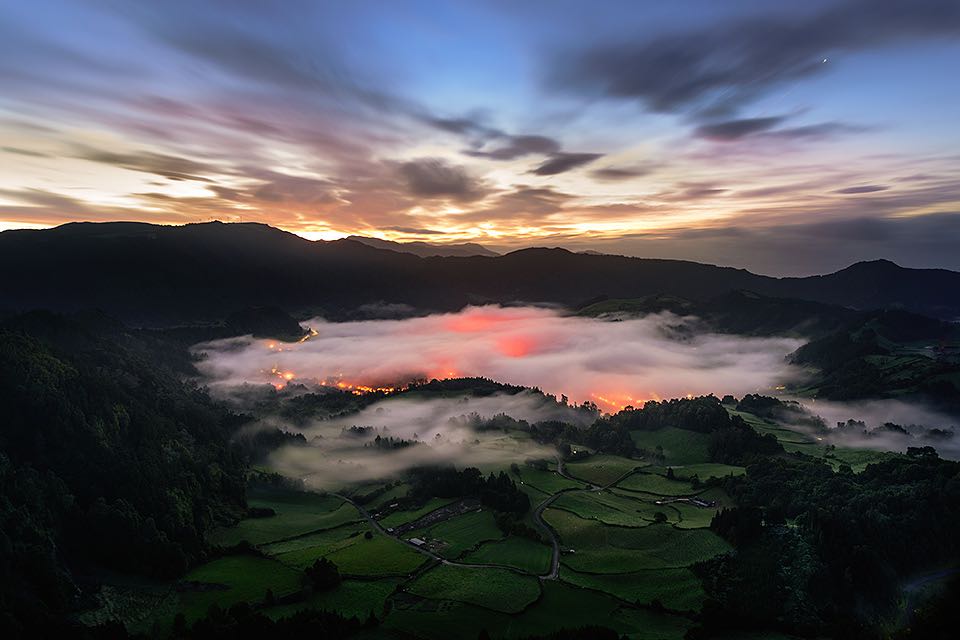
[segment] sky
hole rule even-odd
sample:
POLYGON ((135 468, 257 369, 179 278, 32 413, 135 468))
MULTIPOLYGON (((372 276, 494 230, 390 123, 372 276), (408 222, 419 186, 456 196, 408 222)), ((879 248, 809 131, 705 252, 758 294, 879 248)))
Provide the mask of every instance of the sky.
POLYGON ((773 275, 823 273, 863 259, 889 258, 905 266, 960 268, 960 80, 960 3, 955 0, 815 0, 797 4, 755 0, 599 1, 332 2, 33 0, 5 3, 0 19, 0 229, 47 227, 74 221, 134 220, 174 224, 218 220, 268 223, 312 239, 334 239, 353 234, 439 243, 475 241, 502 251, 528 246, 555 246, 640 256, 690 259, 745 268, 773 275))

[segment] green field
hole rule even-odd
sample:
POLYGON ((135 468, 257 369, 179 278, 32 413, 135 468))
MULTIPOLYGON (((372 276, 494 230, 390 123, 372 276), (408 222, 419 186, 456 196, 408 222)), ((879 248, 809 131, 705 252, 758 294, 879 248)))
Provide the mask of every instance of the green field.
POLYGON ((384 493, 361 505, 367 510, 372 512, 390 504, 400 498, 406 496, 410 488, 407 484, 402 483, 395 486, 388 488, 384 493))
MULTIPOLYGON (((491 567, 465 567, 433 563, 425 554, 390 536, 378 533, 351 504, 333 496, 279 490, 252 494, 249 505, 274 509, 276 516, 243 520, 235 527, 218 531, 215 539, 222 545, 248 540, 270 557, 234 556, 219 559, 198 568, 185 579, 195 583, 176 596, 178 605, 191 621, 204 614, 212 603, 225 608, 238 601, 262 602, 268 587, 278 599, 302 590, 304 569, 323 556, 336 563, 345 581, 337 588, 265 610, 274 619, 305 609, 332 610, 351 617, 386 616, 383 627, 438 638, 475 635, 485 628, 498 637, 517 637, 600 621, 633 638, 681 638, 692 622, 682 617, 640 609, 626 603, 648 604, 656 598, 672 611, 698 611, 704 598, 700 583, 685 567, 729 548, 706 528, 715 510, 679 504, 654 505, 658 497, 694 493, 687 482, 663 478, 664 468, 617 456, 597 455, 565 466, 575 480, 525 465, 512 475, 535 505, 557 492, 561 494, 543 515, 562 541, 561 580, 542 583, 536 578, 550 569, 551 547, 517 535, 503 537, 489 508, 472 511, 422 529, 405 532, 402 538, 423 537, 434 552, 454 561, 491 567), (587 484, 606 486, 627 476, 616 489, 590 491, 587 484), (653 524, 658 511, 668 518, 667 524, 653 524)), ((369 510, 385 512, 379 523, 385 528, 401 526, 451 502, 434 497, 421 507, 398 510, 389 507, 408 493, 409 485, 393 485, 366 505, 369 510)), ((690 469, 705 479, 710 473, 741 472, 740 468, 701 463, 673 470, 679 475, 690 469)), ((366 495, 385 485, 372 483, 354 491, 366 495)), ((522 521, 535 528, 531 512, 522 521)), ((497 446, 512 446, 514 439, 506 438, 497 446)))
POLYGON ((362 620, 367 618, 372 613, 378 617, 381 617, 387 598, 396 590, 399 580, 394 578, 386 578, 377 580, 345 580, 334 589, 313 594, 310 598, 304 601, 287 605, 279 605, 264 610, 265 614, 274 619, 286 617, 305 609, 335 611, 346 617, 356 617, 362 620))
POLYGON ((486 541, 499 539, 504 535, 496 526, 492 512, 485 509, 460 515, 423 530, 412 531, 404 535, 406 538, 417 537, 433 541, 442 541, 442 545, 438 550, 439 554, 446 558, 453 559, 457 558, 466 551, 472 549, 486 541))
POLYGON ((537 574, 543 574, 549 571, 552 552, 551 546, 518 536, 511 536, 502 540, 487 542, 479 546, 477 550, 468 553, 463 557, 462 562, 476 564, 495 564, 509 566, 528 573, 537 574))
POLYGON ((235 527, 218 529, 211 536, 211 543, 227 546, 234 545, 244 540, 256 545, 272 542, 316 531, 335 528, 350 522, 358 522, 363 518, 354 507, 340 498, 305 492, 277 491, 273 492, 252 492, 248 502, 249 507, 269 508, 277 512, 274 516, 241 520, 235 527))
POLYGON ((542 584, 542 597, 519 614, 510 615, 459 602, 447 602, 436 604, 432 601, 396 604, 384 623, 384 627, 432 639, 465 638, 475 637, 481 629, 486 629, 491 636, 498 638, 520 638, 551 633, 563 628, 576 628, 601 623, 636 640, 681 640, 693 623, 682 617, 627 607, 608 595, 575 587, 558 581, 547 581, 542 584))
POLYGON ((362 536, 356 537, 353 543, 330 553, 326 557, 337 565, 343 575, 374 577, 408 575, 427 561, 428 557, 392 538, 377 534, 369 540, 362 536))
POLYGON ((709 527, 712 519, 718 510, 714 508, 702 508, 694 505, 682 503, 672 503, 664 506, 668 506, 679 514, 679 521, 675 526, 679 528, 689 529, 709 527))
POLYGON ((618 488, 630 491, 646 493, 661 496, 678 496, 691 495, 697 493, 687 481, 672 480, 660 475, 642 472, 631 475, 619 483, 618 488))
POLYGON ((184 591, 180 594, 181 610, 189 622, 205 615, 212 603, 225 608, 242 601, 259 602, 263 600, 267 589, 271 590, 277 598, 299 591, 303 574, 274 560, 248 555, 220 557, 195 569, 182 578, 184 583, 197 583, 198 587, 184 591))
POLYGON ((672 512, 660 506, 625 495, 605 492, 583 492, 567 493, 561 496, 551 504, 552 508, 567 510, 582 518, 596 520, 605 524, 633 527, 646 526, 654 521, 654 513, 661 512, 674 522, 679 520, 675 513, 671 519, 672 512))
POLYGON ((732 415, 738 415, 744 419, 751 427, 760 433, 773 435, 779 441, 783 444, 814 444, 818 443, 814 436, 809 435, 796 430, 784 427, 776 423, 770 422, 749 413, 736 411, 728 409, 728 412, 732 415))
POLYGON ((663 464, 670 465, 687 465, 707 462, 709 458, 707 448, 709 438, 708 434, 672 427, 665 427, 660 429, 649 431, 631 431, 631 438, 638 447, 651 451, 655 451, 657 446, 662 447, 664 458, 663 464))
POLYGON ((813 444, 797 444, 783 443, 784 449, 789 452, 797 451, 813 457, 819 458, 831 465, 834 470, 845 464, 849 466, 856 473, 862 472, 869 464, 895 457, 900 454, 891 452, 868 449, 843 447, 839 446, 829 450, 823 443, 813 444))
POLYGON ((667 608, 676 611, 700 611, 706 596, 700 581, 688 568, 663 569, 616 575, 580 573, 563 566, 560 579, 580 587, 606 592, 623 600, 643 604, 650 604, 656 598, 667 608))
POLYGON ((565 464, 565 471, 571 476, 596 485, 605 486, 612 483, 625 474, 636 468, 646 466, 644 462, 612 455, 598 454, 590 457, 585 460, 565 464))
POLYGON ((447 499, 433 498, 420 507, 408 510, 395 511, 378 520, 379 524, 385 528, 393 528, 411 522, 436 509, 451 503, 451 500, 447 499))
POLYGON ((538 598, 541 593, 538 578, 518 574, 509 570, 490 568, 476 569, 444 565, 440 565, 423 574, 417 579, 403 588, 408 591, 421 597, 459 601, 506 613, 515 613, 521 611, 538 598))
POLYGON ((573 551, 561 555, 561 562, 575 571, 618 574, 631 573, 643 570, 686 567, 696 562, 711 558, 730 549, 729 544, 709 530, 675 528, 666 523, 637 528, 617 527, 583 519, 565 511, 549 508, 544 513, 544 518, 558 533, 564 549, 573 551))
POLYGON ((339 550, 358 543, 363 538, 363 534, 368 531, 373 532, 369 526, 347 525, 347 526, 279 543, 262 546, 261 550, 272 555, 278 560, 298 570, 302 570, 311 565, 318 559, 339 550))
POLYGON ((531 486, 547 495, 555 493, 564 490, 586 488, 583 483, 565 478, 552 471, 546 471, 535 469, 531 467, 522 467, 520 473, 520 479, 523 483, 531 486))

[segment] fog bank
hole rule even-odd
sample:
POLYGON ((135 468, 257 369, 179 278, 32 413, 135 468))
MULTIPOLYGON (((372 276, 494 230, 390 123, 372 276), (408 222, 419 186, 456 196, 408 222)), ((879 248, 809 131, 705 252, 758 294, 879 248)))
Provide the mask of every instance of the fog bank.
MULTIPOLYGON (((959 424, 955 418, 917 403, 891 399, 843 401, 799 400, 807 411, 824 419, 827 431, 823 436, 826 442, 840 446, 859 447, 876 450, 903 452, 909 447, 933 446, 943 458, 960 459, 960 441, 957 436, 959 424), (906 433, 884 428, 887 423, 902 427, 906 433), (862 426, 845 424, 850 420, 862 422, 862 426)), ((794 428, 810 432, 809 428, 795 425, 794 428)))
POLYGON ((208 357, 198 365, 215 394, 244 383, 282 385, 293 382, 359 387, 396 387, 417 379, 481 376, 507 383, 538 388, 555 395, 565 394, 574 402, 595 401, 605 412, 652 399, 680 397, 687 395, 765 393, 797 372, 785 362, 785 356, 803 343, 795 338, 757 338, 697 332, 697 320, 665 313, 613 322, 565 315, 550 309, 527 307, 504 308, 489 306, 465 308, 462 312, 399 320, 380 320, 333 323, 317 318, 306 322, 317 334, 302 343, 287 344, 247 337, 212 342, 196 347, 208 357))

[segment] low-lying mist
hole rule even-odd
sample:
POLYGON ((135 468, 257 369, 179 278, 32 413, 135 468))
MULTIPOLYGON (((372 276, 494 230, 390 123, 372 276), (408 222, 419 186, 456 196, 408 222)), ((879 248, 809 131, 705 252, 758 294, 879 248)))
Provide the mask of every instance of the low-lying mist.
MULTIPOLYGON (((243 337, 203 344, 195 348, 206 356, 198 365, 214 394, 235 399, 249 393, 252 385, 335 387, 360 393, 375 388, 400 388, 417 379, 480 377, 568 396, 575 404, 590 400, 607 412, 653 399, 714 393, 766 392, 795 373, 784 358, 802 343, 793 338, 753 338, 698 332, 699 321, 666 313, 615 322, 570 316, 549 309, 529 307, 472 307, 461 312, 400 320, 379 320, 332 323, 319 318, 306 322, 315 332, 306 340, 293 344, 243 337)), ((432 398, 390 397, 344 418, 318 420, 295 427, 267 415, 259 425, 303 433, 309 446, 285 446, 271 453, 270 466, 320 489, 393 476, 420 464, 448 462, 463 466, 499 466, 529 458, 553 458, 553 449, 499 430, 478 428, 476 417, 489 419, 501 413, 531 423, 549 419, 586 425, 596 414, 538 394, 526 392, 479 398, 432 398), (387 438, 403 444, 392 447, 387 438)))
MULTIPOLYGON (((194 348, 204 356, 198 367, 215 396, 237 399, 269 384, 278 389, 338 388, 363 393, 373 389, 399 389, 414 381, 434 378, 485 377, 504 383, 540 388, 548 394, 568 396, 575 404, 590 400, 605 412, 615 411, 626 405, 640 406, 645 400, 709 394, 771 394, 776 386, 802 375, 785 358, 804 342, 794 338, 757 338, 705 332, 697 319, 664 313, 614 321, 572 316, 540 307, 471 307, 460 312, 405 319, 334 323, 318 318, 306 322, 314 332, 298 344, 242 337, 201 344, 194 348)), ((501 414, 532 423, 549 419, 584 425, 596 414, 541 394, 524 392, 483 397, 420 397, 419 393, 388 397, 346 417, 300 422, 295 426, 274 416, 262 416, 255 428, 276 428, 302 433, 308 445, 286 445, 270 453, 269 466, 321 490, 394 476, 423 464, 452 463, 458 466, 496 467, 530 458, 552 458, 556 453, 513 430, 508 433, 481 422, 501 414)), ((947 426, 947 417, 896 400, 849 403, 803 401, 809 411, 822 417, 829 428, 849 419, 863 420, 870 435, 857 428, 818 432, 818 437, 838 445, 901 450, 930 443, 956 457, 953 435, 931 435, 929 428, 947 426), (875 428, 889 422, 907 426, 909 434, 875 428)))
POLYGON ((847 401, 803 400, 799 401, 809 413, 822 417, 828 430, 824 433, 814 432, 804 425, 791 425, 797 429, 821 436, 825 442, 840 446, 857 447, 876 450, 904 452, 908 447, 933 446, 943 458, 960 459, 960 443, 956 431, 958 424, 955 418, 917 403, 893 399, 847 401))
POLYGON ((504 414, 518 420, 533 422, 544 420, 561 420, 574 424, 586 424, 589 414, 559 404, 538 394, 525 392, 512 395, 499 394, 480 398, 434 398, 429 400, 405 397, 388 398, 345 417, 317 421, 296 430, 305 436, 310 446, 286 446, 272 453, 269 460, 270 466, 305 481, 310 486, 324 488, 394 476, 413 467, 429 464, 452 463, 458 466, 500 467, 529 458, 554 458, 555 449, 537 444, 514 430, 510 435, 499 429, 482 427, 482 421, 504 414))
POLYGON ((545 308, 507 307, 470 307, 460 312, 407 319, 332 323, 319 318, 306 322, 317 334, 302 343, 288 344, 245 337, 208 343, 197 348, 208 356, 199 366, 215 393, 243 383, 284 385, 288 382, 320 383, 345 387, 395 387, 419 379, 483 376, 500 382, 539 388, 550 394, 566 395, 576 402, 595 401, 605 412, 653 399, 709 394, 766 392, 796 373, 784 359, 803 342, 794 338, 757 338, 699 332, 697 320, 665 313, 613 322, 565 315, 545 308))

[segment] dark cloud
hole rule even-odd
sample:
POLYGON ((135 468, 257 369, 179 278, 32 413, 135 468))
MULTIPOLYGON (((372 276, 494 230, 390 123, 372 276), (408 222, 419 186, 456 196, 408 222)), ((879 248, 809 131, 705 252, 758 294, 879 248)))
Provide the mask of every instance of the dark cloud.
POLYGON ((652 165, 642 167, 607 167, 594 170, 589 174, 596 179, 604 181, 623 181, 651 174, 655 169, 652 165))
POLYGON ((448 118, 437 116, 425 110, 417 115, 416 119, 431 127, 448 133, 479 138, 484 140, 501 137, 505 135, 502 131, 489 126, 482 122, 481 118, 468 117, 448 118))
POLYGON ((560 174, 574 169, 592 162, 601 157, 604 154, 588 153, 571 153, 562 152, 552 154, 546 161, 529 172, 541 176, 547 176, 560 174))
POLYGON ((870 127, 834 122, 829 122, 791 127, 777 128, 788 119, 784 115, 767 117, 745 118, 709 123, 698 126, 694 131, 694 135, 714 141, 725 142, 735 141, 749 137, 761 137, 789 140, 818 139, 839 135, 867 131, 870 127))
POLYGON ((756 133, 768 131, 779 125, 783 121, 783 117, 763 117, 759 118, 753 118, 739 119, 702 125, 695 130, 695 135, 712 140, 725 141, 736 140, 756 133))
POLYGON ((558 154, 561 147, 559 142, 549 137, 534 135, 514 135, 505 137, 504 143, 490 150, 471 150, 464 153, 476 157, 483 157, 496 160, 510 160, 520 157, 533 154, 558 154))
POLYGON ((460 220, 482 221, 489 220, 501 220, 534 222, 541 223, 552 216, 561 213, 566 205, 577 198, 576 196, 546 187, 531 187, 527 185, 517 185, 513 190, 498 194, 490 205, 456 216, 460 220))
POLYGON ((686 189, 681 193, 682 197, 681 199, 688 200, 693 200, 707 198, 723 194, 729 190, 709 185, 703 185, 701 186, 693 186, 686 189))
POLYGON ((403 233, 418 235, 445 235, 446 232, 439 230, 424 228, 401 226, 388 226, 383 229, 403 233))
POLYGON ((762 134, 768 137, 797 140, 806 139, 818 139, 870 131, 873 127, 836 122, 825 122, 816 124, 782 128, 762 134))
POLYGON ((835 52, 863 50, 902 41, 960 35, 960 4, 954 0, 854 0, 835 4, 811 15, 769 15, 761 18, 749 17, 699 30, 667 34, 651 39, 642 39, 616 44, 603 43, 567 56, 557 56, 550 83, 565 90, 608 97, 640 100, 650 111, 707 115, 734 114, 743 106, 776 87, 816 74, 829 67, 822 61, 835 52))
POLYGON ((173 180, 193 180, 211 183, 211 179, 200 174, 208 173, 221 174, 230 172, 214 165, 181 157, 151 152, 121 153, 116 153, 91 147, 77 145, 74 157, 90 161, 111 165, 130 170, 154 174, 173 180))
POLYGON ((860 185, 858 186, 853 186, 836 190, 835 193, 842 194, 865 194, 888 190, 890 187, 883 185, 860 185))
POLYGON ((607 242, 572 241, 565 245, 572 249, 593 249, 605 252, 656 258, 678 258, 749 269, 753 272, 778 276, 799 276, 832 272, 862 260, 888 259, 907 267, 960 269, 960 254, 956 250, 956 238, 960 237, 960 211, 907 217, 860 217, 795 224, 663 230, 647 234, 636 234, 607 242))
POLYGON ((469 175, 462 167, 452 165, 440 159, 434 158, 425 158, 404 163, 399 166, 398 171, 404 180, 411 194, 422 197, 446 197, 462 201, 470 201, 482 198, 486 194, 476 180, 469 175))
POLYGON ((264 202, 290 202, 305 205, 314 205, 332 202, 336 199, 330 194, 335 188, 335 184, 326 180, 301 176, 296 176, 258 168, 247 168, 243 175, 262 181, 259 185, 249 190, 249 195, 252 199, 264 202))

